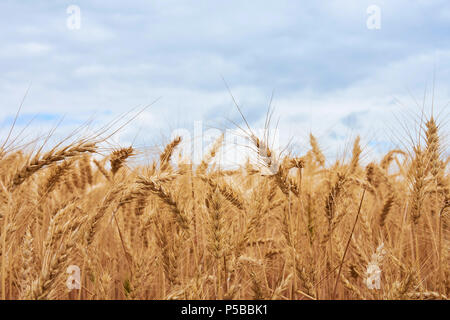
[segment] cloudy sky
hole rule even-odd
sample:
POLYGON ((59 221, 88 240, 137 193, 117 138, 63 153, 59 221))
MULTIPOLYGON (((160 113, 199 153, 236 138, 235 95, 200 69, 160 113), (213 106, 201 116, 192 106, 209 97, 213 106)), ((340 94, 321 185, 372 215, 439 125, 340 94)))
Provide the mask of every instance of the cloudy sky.
POLYGON ((28 134, 42 133, 60 123, 57 131, 65 133, 91 119, 99 126, 132 109, 160 99, 113 138, 116 143, 123 145, 134 142, 136 146, 152 146, 170 135, 173 130, 180 128, 192 131, 197 122, 204 130, 234 128, 233 122, 240 123, 239 116, 225 84, 225 80, 253 128, 262 128, 270 99, 273 92, 274 126, 277 121, 282 144, 289 140, 295 152, 304 152, 309 131, 316 135, 328 155, 332 156, 346 145, 359 132, 368 155, 377 154, 398 141, 399 121, 412 118, 421 112, 425 91, 426 111, 431 111, 433 78, 435 78, 434 111, 441 114, 442 122, 449 114, 447 104, 450 99, 450 4, 447 0, 379 1, 286 1, 282 0, 222 1, 215 0, 77 1, 0 1, 0 119, 2 136, 8 130, 25 92, 29 88, 16 129, 29 123, 28 134), (374 11, 367 10, 372 5, 379 7, 380 28, 373 28, 374 11), (80 26, 74 25, 74 11, 66 11, 72 4, 80 9, 80 26))

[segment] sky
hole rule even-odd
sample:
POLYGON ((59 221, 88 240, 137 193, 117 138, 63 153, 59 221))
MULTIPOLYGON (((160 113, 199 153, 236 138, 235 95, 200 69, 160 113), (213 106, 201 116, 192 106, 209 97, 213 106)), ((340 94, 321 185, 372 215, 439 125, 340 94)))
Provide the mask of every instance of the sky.
POLYGON ((309 132, 314 133, 329 158, 345 151, 359 133, 368 158, 375 157, 401 142, 405 134, 400 125, 404 120, 411 125, 423 109, 429 114, 433 103, 433 111, 444 124, 441 129, 448 132, 445 122, 449 114, 450 84, 450 4, 447 0, 379 1, 294 1, 276 0, 220 1, 216 0, 76 1, 15 1, 1 0, 0 5, 0 135, 5 136, 25 95, 15 132, 27 125, 25 136, 30 138, 47 132, 56 126, 58 134, 64 135, 91 120, 92 126, 98 128, 117 118, 126 121, 128 111, 152 104, 110 140, 117 146, 134 145, 143 149, 166 142, 176 131, 202 138, 201 149, 205 149, 215 133, 228 129, 236 133, 243 124, 232 98, 239 104, 250 126, 256 130, 263 128, 269 102, 273 109, 272 126, 277 129, 277 143, 299 154, 306 152, 309 132))

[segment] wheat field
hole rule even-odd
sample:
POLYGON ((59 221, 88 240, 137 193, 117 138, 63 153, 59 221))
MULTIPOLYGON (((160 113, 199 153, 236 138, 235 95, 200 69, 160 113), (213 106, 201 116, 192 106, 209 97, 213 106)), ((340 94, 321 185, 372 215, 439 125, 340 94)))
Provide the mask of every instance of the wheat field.
POLYGON ((224 170, 215 159, 223 144, 223 136, 215 142, 199 165, 174 157, 182 139, 176 138, 165 146, 150 165, 132 164, 132 160, 140 151, 132 147, 118 148, 100 154, 102 140, 93 138, 67 143, 63 140, 52 149, 3 146, 0 150, 0 299, 322 299, 448 299, 450 293, 449 232, 450 178, 444 152, 445 141, 433 116, 423 119, 419 137, 409 148, 390 150, 381 160, 362 165, 360 139, 356 138, 346 160, 327 161, 316 138, 311 133, 309 149, 304 154, 276 156, 264 139, 249 133, 258 161, 245 163, 238 169, 224 170), (72 277, 77 267, 79 271, 79 282, 72 277))

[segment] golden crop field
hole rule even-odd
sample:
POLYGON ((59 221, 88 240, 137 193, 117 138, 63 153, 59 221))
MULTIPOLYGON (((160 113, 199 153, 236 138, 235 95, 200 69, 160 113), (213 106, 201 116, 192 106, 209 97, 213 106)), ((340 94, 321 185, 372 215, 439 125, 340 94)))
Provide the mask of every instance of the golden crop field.
POLYGON ((257 163, 248 162, 235 170, 225 170, 215 161, 224 141, 219 137, 199 166, 173 156, 181 141, 178 137, 166 145, 152 164, 145 166, 131 161, 140 151, 131 147, 119 148, 101 153, 101 139, 89 138, 71 142, 63 141, 51 149, 4 144, 0 151, 0 299, 448 299, 450 293, 449 232, 450 177, 447 165, 450 159, 444 159, 445 137, 439 131, 439 126, 432 116, 424 119, 419 130, 420 136, 408 148, 391 150, 380 160, 362 166, 360 138, 356 138, 347 160, 327 161, 316 138, 310 134, 310 148, 305 154, 277 156, 264 139, 248 132, 258 159, 257 163))

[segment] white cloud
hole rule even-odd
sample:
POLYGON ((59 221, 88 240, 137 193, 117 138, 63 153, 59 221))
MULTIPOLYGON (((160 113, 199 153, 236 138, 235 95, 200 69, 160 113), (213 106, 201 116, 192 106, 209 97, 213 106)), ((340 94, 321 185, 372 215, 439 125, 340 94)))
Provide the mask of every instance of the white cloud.
MULTIPOLYGON (((280 118, 281 136, 287 141, 291 136, 298 147, 305 146, 309 130, 318 135, 330 154, 334 153, 336 142, 344 142, 353 125, 369 141, 387 141, 385 126, 393 119, 393 113, 403 112, 404 108, 394 103, 394 98, 411 107, 415 102, 409 95, 421 98, 426 87, 431 90, 433 72, 436 65, 436 104, 441 110, 450 97, 450 41, 448 13, 450 8, 446 1, 378 1, 382 14, 382 30, 373 31, 366 29, 367 7, 372 1, 295 2, 291 1, 217 1, 199 2, 166 0, 162 1, 134 1, 132 6, 126 6, 120 1, 111 1, 106 5, 93 1, 79 1, 81 12, 81 29, 71 31, 66 28, 66 6, 35 4, 28 8, 13 2, 0 4, 0 10, 17 18, 9 22, 0 20, 2 31, 0 93, 0 121, 13 114, 30 82, 32 86, 24 107, 24 112, 66 115, 67 119, 83 120, 94 114, 99 116, 98 121, 105 122, 137 105, 144 105, 159 97, 163 98, 136 120, 136 124, 125 128, 120 139, 127 143, 133 140, 139 128, 149 127, 139 133, 139 143, 156 142, 162 132, 170 136, 170 129, 185 127, 191 130, 195 121, 202 120, 205 126, 229 127, 233 125, 227 119, 239 121, 239 116, 221 78, 225 78, 252 125, 262 127, 271 91, 275 90, 274 106, 280 118)), ((71 124, 63 125, 60 130, 71 130, 71 124)))
POLYGON ((13 43, 5 45, 5 46, 0 54, 1 57, 5 58, 37 56, 46 54, 50 52, 51 46, 43 43, 37 42, 27 42, 25 43, 13 43))

